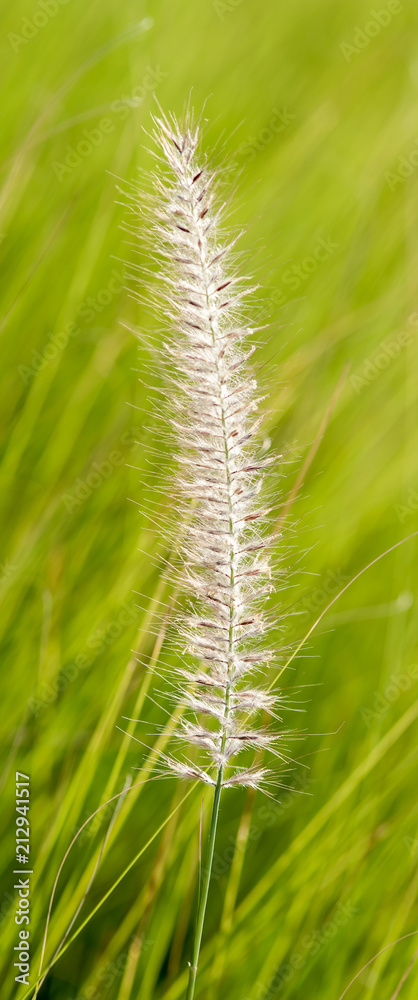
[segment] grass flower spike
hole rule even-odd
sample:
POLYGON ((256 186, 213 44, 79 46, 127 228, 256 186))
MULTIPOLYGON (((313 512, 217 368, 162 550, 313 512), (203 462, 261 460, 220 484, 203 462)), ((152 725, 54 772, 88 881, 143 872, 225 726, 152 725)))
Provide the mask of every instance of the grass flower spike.
POLYGON ((159 265, 164 304, 163 311, 166 336, 158 354, 166 375, 166 422, 172 434, 177 466, 174 484, 175 533, 178 539, 180 525, 187 525, 181 545, 181 579, 190 605, 175 625, 181 648, 181 664, 177 670, 177 689, 185 708, 176 736, 190 750, 165 758, 165 763, 177 776, 200 780, 215 787, 209 846, 203 875, 188 997, 193 995, 221 791, 238 786, 261 787, 269 777, 269 770, 252 762, 254 750, 269 750, 285 760, 276 743, 284 736, 270 727, 278 701, 277 693, 265 690, 259 683, 275 651, 266 647, 266 600, 273 587, 269 555, 272 539, 263 488, 264 475, 273 459, 260 456, 257 438, 261 420, 257 413, 260 398, 249 362, 255 348, 251 340, 255 331, 246 321, 245 298, 253 290, 236 270, 235 239, 224 240, 222 225, 226 205, 216 206, 216 170, 211 169, 199 149, 199 127, 188 114, 182 128, 174 117, 155 117, 153 136, 158 146, 158 169, 153 177, 156 200, 152 239, 159 265))

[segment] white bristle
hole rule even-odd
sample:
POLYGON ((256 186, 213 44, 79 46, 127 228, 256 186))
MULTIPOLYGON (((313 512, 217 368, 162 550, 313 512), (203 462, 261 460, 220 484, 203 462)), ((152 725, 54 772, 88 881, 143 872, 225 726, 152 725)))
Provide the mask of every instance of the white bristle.
MULTIPOLYGON (((172 435, 177 467, 173 485, 173 536, 180 546, 182 587, 189 599, 189 610, 176 618, 177 635, 188 662, 176 672, 186 714, 176 736, 199 752, 199 766, 172 758, 167 765, 175 774, 214 783, 209 775, 222 769, 222 785, 259 787, 268 777, 265 768, 238 769, 234 756, 246 749, 269 749, 275 737, 251 724, 261 712, 273 714, 278 697, 253 684, 253 676, 266 668, 273 652, 264 648, 267 626, 262 608, 271 589, 269 509, 263 496, 263 480, 272 460, 262 455, 267 438, 257 441, 262 421, 256 413, 260 398, 249 362, 255 348, 251 341, 254 331, 246 322, 243 303, 251 288, 236 271, 236 261, 230 239, 225 241, 222 231, 224 207, 215 205, 216 175, 199 149, 199 129, 189 114, 182 128, 174 117, 155 117, 153 136, 159 150, 159 165, 154 177, 154 220, 151 231, 154 257, 159 261, 161 298, 157 300, 166 332, 157 359, 165 374, 167 413, 165 432, 172 435)), ((141 202, 133 196, 134 213, 142 214, 141 202)))

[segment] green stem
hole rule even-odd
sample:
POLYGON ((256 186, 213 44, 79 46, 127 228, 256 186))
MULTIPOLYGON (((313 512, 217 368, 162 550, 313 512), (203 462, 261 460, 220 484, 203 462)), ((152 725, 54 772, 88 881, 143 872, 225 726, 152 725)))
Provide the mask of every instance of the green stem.
MULTIPOLYGON (((186 1000, 193 1000, 204 923, 211 875, 222 785, 223 771, 223 764, 220 764, 214 796, 207 853, 199 897, 195 931, 186 1000)), ((231 593, 229 635, 229 659, 228 674, 234 647, 234 604, 235 570, 234 515, 231 494, 231 478, 228 439, 224 401, 222 393, 221 373, 219 367, 219 358, 215 361, 219 391, 219 398, 221 409, 225 456, 225 470, 228 495, 229 529, 232 542, 230 557, 230 581, 231 593)), ((207 263, 203 244, 199 235, 198 248, 202 265, 202 280, 205 288, 206 304, 209 314, 211 314, 211 303, 207 275, 207 263)), ((230 708, 230 683, 229 676, 226 684, 221 754, 225 754, 227 735, 227 725, 230 708)), ((219 330, 210 317, 210 325, 213 347, 216 348, 219 330)), ((196 222, 196 206, 191 198, 191 210, 193 218, 196 222)))
POLYGON ((193 947, 192 959, 190 967, 189 977, 186 1000, 193 1000, 195 987, 198 963, 208 896, 212 867, 216 834, 222 785, 222 780, 223 768, 220 767, 216 784, 213 803, 208 845, 207 855, 203 872, 201 890, 199 899, 193 947))

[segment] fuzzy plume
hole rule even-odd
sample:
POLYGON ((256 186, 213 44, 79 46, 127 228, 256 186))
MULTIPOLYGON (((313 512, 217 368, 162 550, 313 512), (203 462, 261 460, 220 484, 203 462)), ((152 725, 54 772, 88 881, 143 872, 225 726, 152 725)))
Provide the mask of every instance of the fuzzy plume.
MULTIPOLYGON (((271 459, 260 457, 257 436, 261 422, 256 413, 260 400, 249 360, 256 347, 250 342, 255 330, 247 324, 243 300, 253 290, 236 271, 235 238, 226 243, 221 230, 225 205, 216 205, 216 173, 199 149, 199 128, 189 113, 182 127, 162 114, 154 120, 153 136, 158 148, 158 167, 154 175, 152 242, 154 259, 158 259, 166 335, 157 360, 166 375, 166 428, 170 430, 177 467, 173 485, 174 532, 180 544, 182 586, 190 604, 175 626, 183 652, 176 676, 185 710, 175 738, 192 748, 192 760, 187 756, 165 756, 165 766, 178 775, 216 784, 221 770, 222 785, 259 787, 269 775, 265 768, 236 762, 237 755, 260 748, 285 759, 277 744, 284 734, 272 731, 270 724, 257 722, 261 715, 274 717, 279 696, 257 685, 275 651, 266 648, 266 598, 273 588, 269 554, 272 538, 262 489, 264 476, 271 459)), ((130 196, 134 215, 143 215, 141 200, 136 192, 130 196)), ((161 318, 161 293, 156 300, 161 318)))

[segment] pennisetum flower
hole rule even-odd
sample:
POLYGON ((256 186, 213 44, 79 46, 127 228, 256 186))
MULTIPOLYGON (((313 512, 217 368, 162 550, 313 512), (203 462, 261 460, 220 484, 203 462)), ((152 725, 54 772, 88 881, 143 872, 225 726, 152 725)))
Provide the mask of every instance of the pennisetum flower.
MULTIPOLYGON (((284 734, 272 728, 280 695, 259 683, 276 653, 265 641, 268 630, 267 598, 273 588, 270 554, 273 535, 262 483, 272 459, 261 456, 258 435, 262 418, 257 414, 260 398, 249 362, 256 348, 252 341, 255 329, 248 324, 245 299, 253 290, 237 271, 236 237, 224 238, 223 227, 226 205, 216 203, 217 173, 200 150, 200 128, 189 111, 183 124, 161 113, 153 119, 153 137, 158 147, 157 168, 153 176, 151 242, 160 277, 157 307, 166 333, 158 351, 158 362, 165 374, 165 432, 169 431, 177 467, 172 484, 174 518, 172 532, 179 540, 181 582, 189 606, 176 620, 176 631, 181 650, 175 680, 184 708, 175 736, 177 752, 163 757, 166 769, 182 778, 197 779, 215 788, 206 860, 202 875, 187 1000, 193 998, 209 885, 221 792, 240 785, 256 789, 268 782, 270 771, 259 763, 246 763, 250 751, 271 751, 282 760, 289 759, 278 745, 284 734)), ((143 215, 143 198, 135 189, 129 195, 134 216, 143 215)))

